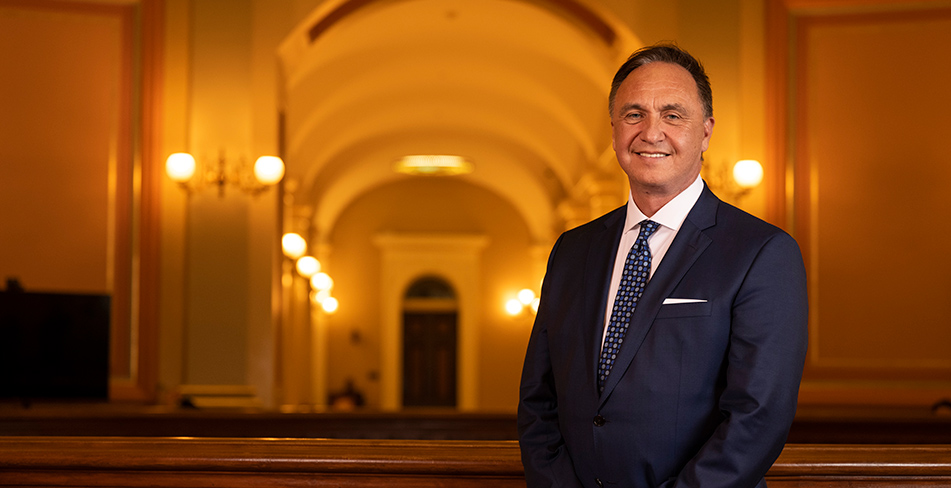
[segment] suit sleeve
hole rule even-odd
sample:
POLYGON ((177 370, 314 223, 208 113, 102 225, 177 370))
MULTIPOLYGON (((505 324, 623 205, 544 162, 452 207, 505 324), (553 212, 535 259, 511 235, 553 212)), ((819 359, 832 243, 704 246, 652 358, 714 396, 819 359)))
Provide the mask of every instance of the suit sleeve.
POLYGON ((723 419, 711 437, 688 463, 676 479, 663 484, 669 487, 754 487, 761 481, 782 450, 794 418, 807 345, 808 302, 805 270, 798 245, 789 235, 781 233, 767 241, 753 261, 732 305, 730 349, 726 369, 726 384, 719 400, 719 408, 723 419))
MULTIPOLYGON (((546 310, 545 303, 553 298, 546 295, 548 283, 543 286, 540 306, 529 342, 522 372, 517 418, 520 450, 528 488, 557 487, 581 488, 565 445, 559 426, 557 393, 552 369, 547 328, 549 314, 546 310)), ((560 242, 560 238, 552 249, 547 276, 552 276, 551 265, 560 242)))

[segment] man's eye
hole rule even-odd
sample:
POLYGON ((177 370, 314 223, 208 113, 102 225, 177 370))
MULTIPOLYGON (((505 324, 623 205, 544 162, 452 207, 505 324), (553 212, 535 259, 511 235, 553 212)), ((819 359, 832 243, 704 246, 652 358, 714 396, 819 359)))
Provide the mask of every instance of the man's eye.
POLYGON ((625 118, 631 120, 636 120, 641 118, 641 114, 639 113, 629 113, 625 115, 625 118))
POLYGON ((681 118, 679 114, 671 113, 669 113, 665 115, 665 118, 669 120, 678 120, 681 118))

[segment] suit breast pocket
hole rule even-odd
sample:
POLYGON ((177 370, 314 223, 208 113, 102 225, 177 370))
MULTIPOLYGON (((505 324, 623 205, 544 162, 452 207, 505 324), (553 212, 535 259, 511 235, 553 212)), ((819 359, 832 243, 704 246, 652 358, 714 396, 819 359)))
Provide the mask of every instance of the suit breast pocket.
POLYGON ((697 317, 710 316, 712 312, 712 302, 695 302, 693 303, 678 303, 662 305, 660 308, 656 317, 657 319, 668 318, 674 318, 697 317))

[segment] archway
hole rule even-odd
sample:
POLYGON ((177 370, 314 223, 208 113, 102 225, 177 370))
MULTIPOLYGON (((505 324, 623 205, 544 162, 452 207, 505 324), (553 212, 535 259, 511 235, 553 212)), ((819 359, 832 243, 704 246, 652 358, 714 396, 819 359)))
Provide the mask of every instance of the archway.
MULTIPOLYGON (((504 286, 525 287, 539 282, 553 238, 570 224, 591 214, 592 201, 605 206, 623 203, 625 180, 615 171, 606 106, 611 77, 622 59, 640 42, 598 3, 587 0, 327 0, 296 28, 280 46, 282 131, 289 194, 284 230, 304 233, 321 249, 350 250, 365 243, 334 241, 348 208, 366 196, 413 178, 393 171, 393 161, 408 154, 456 154, 470 158, 476 169, 470 174, 453 177, 453 182, 493 194, 507 203, 504 212, 521 220, 530 235, 510 251, 526 266, 517 276, 487 275, 488 291, 504 286)), ((380 227, 379 256, 361 258, 380 261, 381 291, 369 307, 380 310, 381 318, 360 321, 357 326, 378 329, 379 357, 379 405, 386 410, 402 406, 402 374, 401 291, 421 272, 440 273, 455 287, 460 301, 458 323, 457 406, 462 410, 479 408, 479 333, 497 300, 496 294, 480 296, 479 271, 469 260, 478 258, 479 239, 469 242, 469 236, 484 236, 484 231, 463 216, 446 229, 411 224, 402 228, 380 227), (421 234, 445 254, 411 254, 421 234), (464 266, 441 273, 442 258, 461 261, 464 266), (400 262, 411 255, 420 262, 400 262)), ((340 283, 338 291, 344 296, 347 286, 372 287, 377 283, 340 283)), ((327 321, 346 322, 345 311, 327 321)), ((334 262, 326 255, 318 257, 332 269, 334 262)))
POLYGON ((621 178, 617 187, 604 189, 605 174, 615 176, 606 106, 610 80, 618 64, 640 43, 634 35, 599 4, 585 0, 481 0, 473 3, 450 0, 338 0, 324 2, 284 40, 279 50, 283 79, 284 141, 288 178, 298 182, 294 201, 313 210, 307 215, 314 233, 323 236, 330 232, 341 212, 359 195, 402 177, 391 169, 395 160, 408 154, 459 154, 473 160, 476 170, 460 179, 488 189, 509 201, 531 228, 535 242, 547 246, 564 226, 564 208, 585 201, 590 191, 607 192, 625 188, 621 178))

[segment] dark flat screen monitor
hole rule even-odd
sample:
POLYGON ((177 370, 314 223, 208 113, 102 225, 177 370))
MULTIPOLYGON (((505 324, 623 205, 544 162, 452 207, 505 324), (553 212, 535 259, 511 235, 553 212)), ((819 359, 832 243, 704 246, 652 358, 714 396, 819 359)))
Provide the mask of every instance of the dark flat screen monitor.
POLYGON ((13 292, 0 292, 0 398, 25 401, 60 400, 108 400, 109 360, 110 299, 108 295, 13 292))

